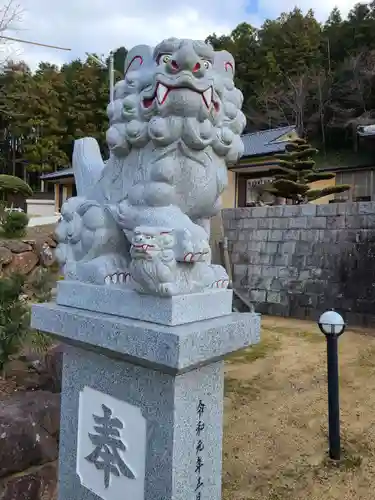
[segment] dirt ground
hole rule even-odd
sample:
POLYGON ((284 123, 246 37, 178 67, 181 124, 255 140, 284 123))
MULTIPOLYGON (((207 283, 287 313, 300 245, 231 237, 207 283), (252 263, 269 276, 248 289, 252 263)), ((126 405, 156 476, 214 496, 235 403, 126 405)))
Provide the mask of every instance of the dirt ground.
MULTIPOLYGON (((18 236, 13 239, 30 240, 37 239, 47 237, 54 233, 56 226, 56 224, 50 224, 48 225, 28 227, 27 227, 25 236, 20 238, 18 236)), ((0 229, 0 239, 4 239, 5 237, 0 229)))
POLYGON ((375 337, 347 330, 340 339, 340 386, 343 459, 338 466, 327 458, 328 443, 326 361, 325 339, 315 324, 309 322, 278 318, 263 317, 262 322, 263 327, 261 344, 233 356, 226 364, 223 500, 374 500, 375 492, 375 337))
POLYGON ((54 224, 49 224, 51 225, 36 226, 27 228, 26 236, 22 239, 32 239, 40 237, 45 237, 49 236, 54 232, 56 225, 54 224))
POLYGON ((17 385, 13 378, 4 379, 0 374, 0 401, 4 399, 8 396, 9 396, 15 392, 17 392, 17 385))

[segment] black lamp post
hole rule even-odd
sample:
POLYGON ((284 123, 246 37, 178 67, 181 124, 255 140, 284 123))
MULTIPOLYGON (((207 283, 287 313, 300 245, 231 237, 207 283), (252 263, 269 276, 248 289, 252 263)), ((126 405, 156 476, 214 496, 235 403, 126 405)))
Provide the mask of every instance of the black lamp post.
POLYGON ((333 310, 324 312, 319 319, 318 324, 321 331, 326 337, 327 341, 327 361, 328 383, 328 406, 329 428, 329 455, 332 460, 340 460, 341 445, 340 444, 340 421, 339 398, 339 381, 338 358, 338 339, 344 331, 346 326, 342 316, 333 310))

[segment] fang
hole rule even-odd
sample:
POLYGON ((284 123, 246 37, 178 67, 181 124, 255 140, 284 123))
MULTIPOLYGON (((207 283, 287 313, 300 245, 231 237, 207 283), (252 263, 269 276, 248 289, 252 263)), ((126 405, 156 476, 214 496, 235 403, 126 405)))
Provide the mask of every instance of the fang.
POLYGON ((167 96, 169 89, 165 86, 163 84, 159 83, 157 89, 157 99, 159 104, 163 104, 167 96))

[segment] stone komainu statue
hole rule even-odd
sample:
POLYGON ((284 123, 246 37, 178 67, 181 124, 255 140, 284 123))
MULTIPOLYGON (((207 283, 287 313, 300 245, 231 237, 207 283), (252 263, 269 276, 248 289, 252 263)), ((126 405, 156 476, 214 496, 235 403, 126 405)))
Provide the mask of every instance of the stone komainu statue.
POLYGON ((145 45, 136 46, 127 54, 124 78, 115 85, 114 100, 107 108, 110 124, 106 135, 111 157, 104 163, 97 142, 91 138, 76 140, 73 156, 73 166, 78 196, 70 199, 63 205, 57 230, 58 244, 57 255, 63 267, 65 278, 98 284, 132 286, 142 292, 167 296, 204 290, 213 287, 228 287, 228 277, 223 267, 212 265, 209 243, 210 220, 220 209, 220 197, 227 184, 227 164, 236 162, 243 153, 242 133, 246 120, 241 110, 243 95, 234 85, 234 59, 227 51, 215 52, 211 46, 201 41, 173 39, 163 40, 154 50, 145 45))

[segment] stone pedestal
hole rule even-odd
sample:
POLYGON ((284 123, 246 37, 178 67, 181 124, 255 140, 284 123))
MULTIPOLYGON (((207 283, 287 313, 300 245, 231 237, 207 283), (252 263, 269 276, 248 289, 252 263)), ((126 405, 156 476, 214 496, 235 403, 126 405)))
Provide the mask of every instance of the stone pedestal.
MULTIPOLYGON (((105 306, 106 314, 92 306, 85 310, 77 298, 77 307, 51 303, 33 306, 32 324, 34 328, 49 332, 66 345, 64 356, 59 475, 59 500, 220 500, 221 488, 223 391, 223 358, 230 353, 255 343, 259 340, 260 318, 258 314, 233 314, 223 305, 216 318, 206 311, 211 318, 193 322, 194 309, 190 311, 190 322, 177 325, 160 324, 122 317, 122 312, 105 306)), ((88 293, 102 294, 114 293, 132 300, 126 290, 108 291, 101 287, 103 291, 86 288, 88 293)), ((159 308, 173 310, 173 305, 184 299, 176 297, 164 302, 159 308)), ((66 302, 68 284, 64 284, 64 292, 56 302, 66 302)), ((164 322, 178 322, 172 313, 164 322)), ((161 299, 146 297, 148 301, 161 299)), ((195 298, 186 297, 187 303, 195 298)))

